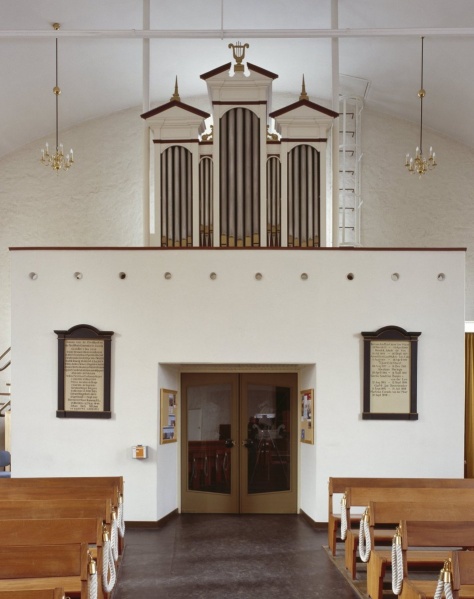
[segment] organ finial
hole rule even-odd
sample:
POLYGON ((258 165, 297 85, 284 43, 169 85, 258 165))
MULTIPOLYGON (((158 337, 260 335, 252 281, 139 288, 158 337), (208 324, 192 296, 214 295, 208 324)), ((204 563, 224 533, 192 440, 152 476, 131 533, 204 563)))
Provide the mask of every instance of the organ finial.
POLYGON ((299 100, 309 100, 309 97, 307 93, 306 92, 305 83, 305 79, 303 74, 302 83, 302 88, 299 100))
POLYGON ((249 48, 249 43, 241 44, 241 42, 237 42, 235 45, 231 43, 227 46, 233 50, 233 57, 236 62, 234 66, 234 72, 244 72, 244 66, 242 63, 245 57, 245 49, 249 48))
POLYGON ((175 83, 175 87, 174 92, 171 98, 170 97, 170 101, 174 101, 179 102, 181 101, 178 90, 178 80, 176 75, 175 83))

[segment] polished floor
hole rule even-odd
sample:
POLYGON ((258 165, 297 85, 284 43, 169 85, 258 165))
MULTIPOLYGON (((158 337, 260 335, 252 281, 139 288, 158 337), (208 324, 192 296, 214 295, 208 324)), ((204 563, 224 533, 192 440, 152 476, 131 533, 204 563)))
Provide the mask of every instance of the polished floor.
POLYGON ((161 528, 127 528, 125 538, 126 546, 113 599, 301 599, 305 597, 325 599, 359 599, 359 595, 350 585, 331 560, 323 547, 327 542, 327 532, 313 529, 300 515, 207 515, 185 514, 171 519, 161 528))

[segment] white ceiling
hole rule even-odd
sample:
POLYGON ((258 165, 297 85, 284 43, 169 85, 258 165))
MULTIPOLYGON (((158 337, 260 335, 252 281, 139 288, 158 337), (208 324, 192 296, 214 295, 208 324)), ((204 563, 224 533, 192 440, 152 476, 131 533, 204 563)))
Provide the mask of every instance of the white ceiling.
MULTIPOLYGON (((60 22, 59 42, 60 128, 66 129, 83 121, 126 108, 142 105, 143 0, 0 0, 0 156, 54 131, 55 35, 51 23, 60 22)), ((339 30, 345 30, 339 42, 341 85, 365 91, 366 106, 413 121, 419 122, 419 103, 421 34, 425 34, 424 125, 474 148, 474 0, 352 0, 339 0, 339 30)), ((279 74, 273 90, 298 97, 303 72, 310 99, 331 103, 331 36, 319 30, 331 31, 331 0, 150 0, 150 30, 155 37, 168 31, 171 38, 153 37, 150 41, 150 94, 152 106, 169 99, 178 74, 181 100, 208 92, 199 75, 232 60, 228 44, 237 41, 232 32, 246 32, 239 39, 250 44, 247 57, 250 62, 279 74), (197 39, 184 39, 191 29, 197 39), (283 30, 294 30, 293 34, 283 37, 283 30), (311 30, 307 37, 301 38, 302 30, 311 30), (258 38, 253 29, 262 30, 258 38)))

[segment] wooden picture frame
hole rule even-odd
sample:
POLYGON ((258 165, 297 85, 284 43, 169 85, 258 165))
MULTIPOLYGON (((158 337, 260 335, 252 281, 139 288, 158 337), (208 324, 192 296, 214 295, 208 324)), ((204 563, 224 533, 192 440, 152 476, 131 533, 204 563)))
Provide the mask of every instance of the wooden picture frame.
POLYGON ((178 427, 177 418, 178 414, 177 391, 162 388, 160 394, 160 443, 164 444, 177 442, 178 438, 178 427))
POLYGON ((300 390, 301 409, 300 432, 300 441, 303 443, 314 444, 314 390, 312 389, 300 390))
POLYGON ((115 332, 109 331, 102 331, 90 325, 80 324, 66 330, 57 330, 53 331, 58 335, 58 408, 56 414, 57 418, 87 418, 110 419, 111 415, 111 338, 115 332))
POLYGON ((418 339, 422 332, 409 332, 400 327, 391 325, 381 328, 374 332, 361 332, 364 339, 364 390, 362 419, 408 420, 417 420, 417 361, 418 339))

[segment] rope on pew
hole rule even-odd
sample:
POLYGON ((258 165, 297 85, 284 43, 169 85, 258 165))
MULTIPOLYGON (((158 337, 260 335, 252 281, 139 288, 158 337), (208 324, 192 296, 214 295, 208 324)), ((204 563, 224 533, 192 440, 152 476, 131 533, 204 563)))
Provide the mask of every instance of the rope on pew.
POLYGON ((111 543, 114 561, 117 562, 119 554, 118 539, 118 523, 117 516, 115 510, 112 510, 111 536, 111 543))
POLYGON ((88 599, 97 599, 98 595, 97 570, 96 561, 92 557, 90 553, 88 553, 88 599))
POLYGON ((118 530, 121 538, 122 537, 123 539, 125 532, 124 509, 123 502, 123 497, 121 494, 119 498, 118 513, 118 530))
POLYGON ((360 557, 363 562, 368 562, 370 557, 371 549, 371 543, 369 523, 369 508, 366 508, 363 516, 360 523, 359 536, 359 553, 360 557))
POLYGON ((444 565, 440 572, 437 587, 434 595, 434 599, 440 599, 444 596, 447 599, 453 599, 452 584, 452 569, 451 560, 449 559, 444 562, 444 565))
POLYGON ((112 545, 106 526, 104 524, 103 529, 103 557, 102 580, 103 589, 105 593, 110 593, 114 587, 116 580, 115 564, 112 545))
POLYGON ((399 595, 401 593, 403 581, 403 564, 401 538, 400 530, 397 526, 396 533, 393 538, 392 545, 391 561, 392 563, 392 590, 395 595, 399 595))
POLYGON ((347 503, 346 498, 346 494, 344 493, 341 499, 341 539, 344 540, 346 539, 347 531, 347 514, 346 507, 347 503))

